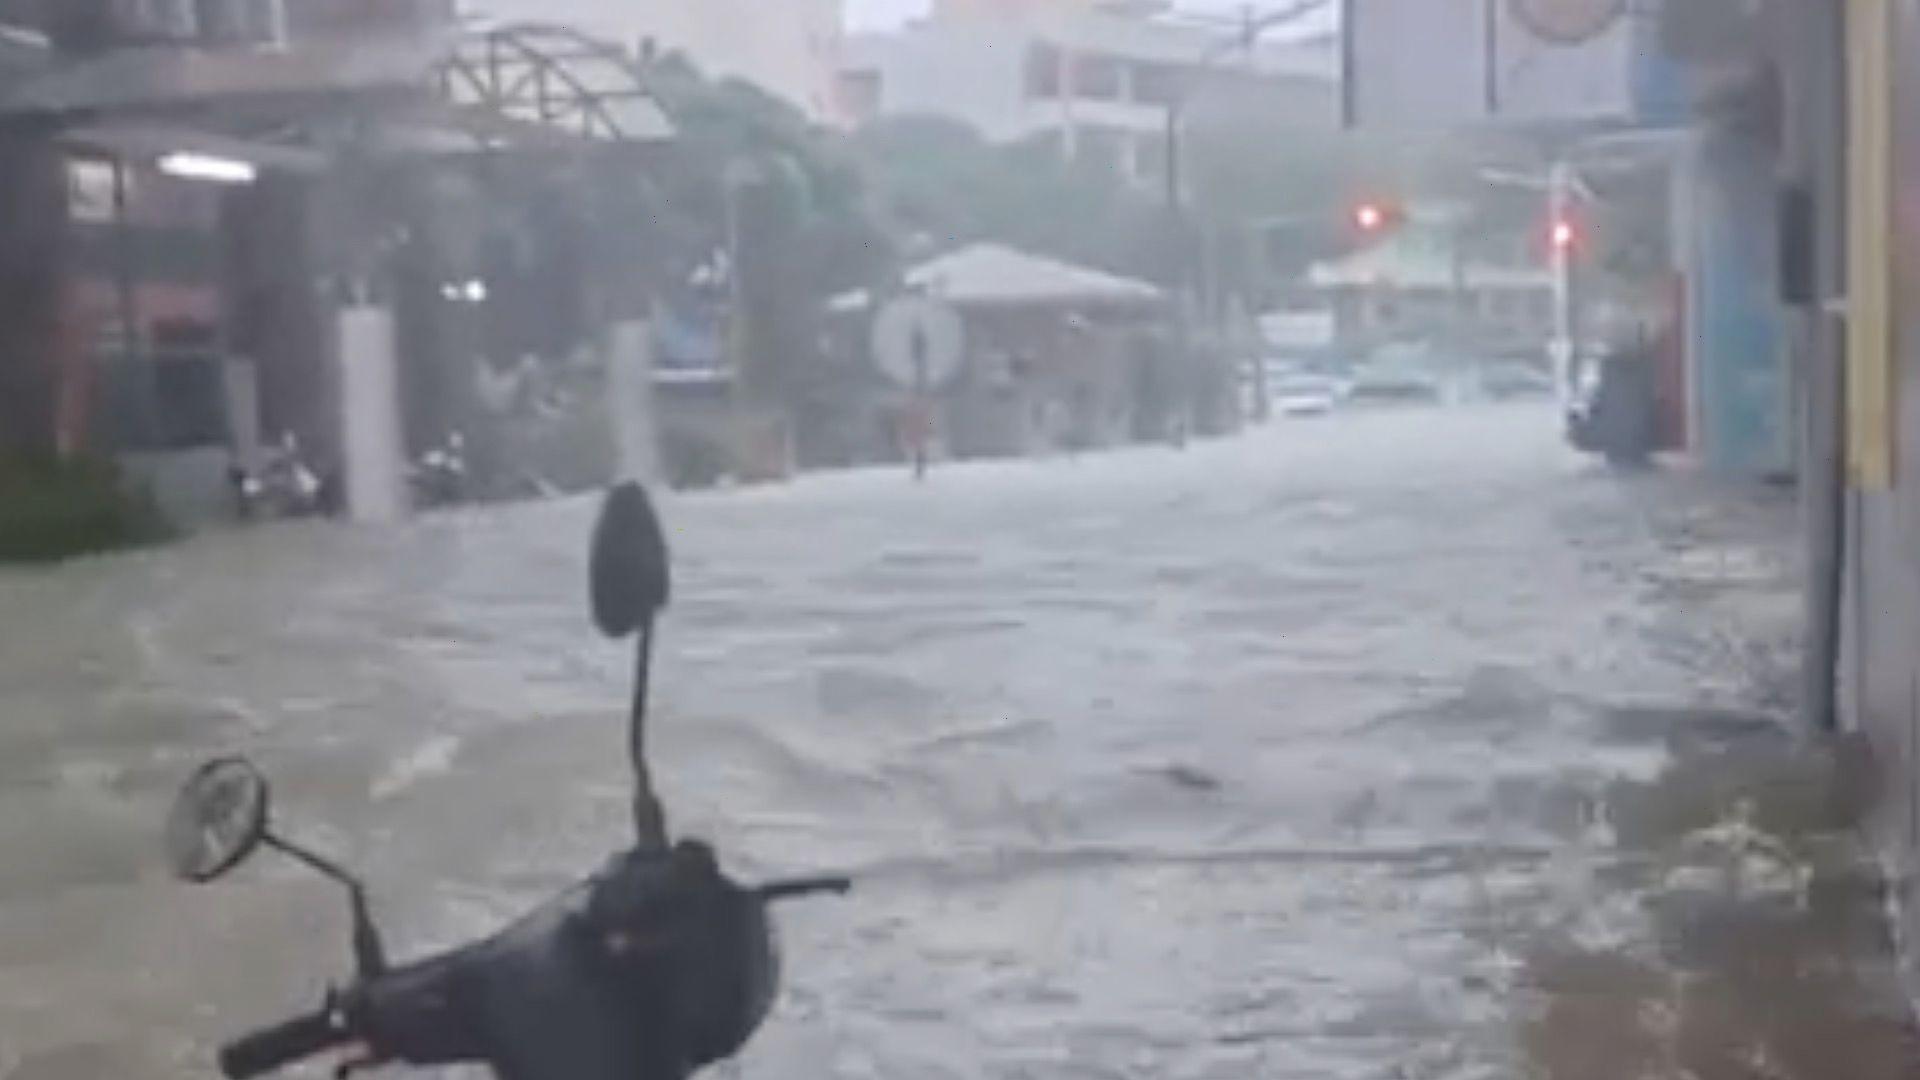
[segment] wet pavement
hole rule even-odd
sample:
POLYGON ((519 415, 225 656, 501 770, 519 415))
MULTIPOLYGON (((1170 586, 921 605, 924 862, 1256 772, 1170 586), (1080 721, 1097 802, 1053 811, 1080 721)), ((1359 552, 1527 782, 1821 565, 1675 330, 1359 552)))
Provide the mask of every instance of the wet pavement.
MULTIPOLYGON (((1696 993, 1689 914, 1729 891, 1808 914, 1812 862, 1855 882, 1846 846, 1844 813, 1806 823, 1767 885, 1683 873, 1755 835, 1787 832, 1748 785, 1703 785, 1687 768, 1728 755, 1775 762, 1824 808, 1836 757, 1795 745, 1765 721, 1788 706, 1778 665, 1792 645, 1780 514, 1728 526, 1674 479, 1617 477, 1561 450, 1551 409, 1474 407, 1360 414, 1286 425, 1196 448, 947 468, 922 487, 891 471, 812 477, 788 487, 671 498, 664 509, 678 557, 678 596, 662 635, 653 759, 675 832, 715 838, 747 877, 846 869, 862 880, 854 897, 784 911, 790 984, 777 1018, 731 1075, 758 1078, 1364 1078, 1689 1076, 1675 1000, 1696 993), (1595 1064, 1637 1039, 1652 1047, 1625 1072, 1595 1064)), ((283 830, 367 870, 396 948, 408 955, 487 931, 597 864, 628 831, 621 719, 628 653, 593 637, 584 610, 584 545, 594 506, 573 502, 438 516, 398 532, 297 525, 215 536, 170 550, 0 576, 0 1075, 15 1080, 203 1076, 218 1038, 310 1005, 347 963, 341 908, 328 888, 266 858, 210 890, 172 884, 159 864, 158 823, 173 787, 202 755, 244 749, 273 776, 283 830)), ((1886 951, 1871 874, 1842 906, 1848 932, 1815 947, 1824 992, 1877 979, 1886 951)), ((1871 1022, 1904 1037, 1879 1003, 1871 1022)))

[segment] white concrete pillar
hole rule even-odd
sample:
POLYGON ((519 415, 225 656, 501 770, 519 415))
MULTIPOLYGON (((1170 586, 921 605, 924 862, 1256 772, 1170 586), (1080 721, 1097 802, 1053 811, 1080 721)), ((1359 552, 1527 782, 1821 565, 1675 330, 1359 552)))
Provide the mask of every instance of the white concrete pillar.
POLYGON ((612 324, 607 333, 605 345, 608 377, 608 407, 619 456, 617 465, 620 479, 631 479, 650 484, 659 480, 661 472, 658 428, 655 408, 651 324, 645 320, 631 320, 612 324))
POLYGON ((338 313, 337 360, 340 381, 342 462, 346 512, 354 522, 389 523, 404 519, 411 508, 404 476, 404 444, 400 414, 395 327, 392 313, 387 308, 370 305, 347 307, 338 313))
POLYGON ((223 366, 223 376, 231 449, 236 464, 250 472, 259 469, 262 456, 262 443, 258 367, 250 357, 228 357, 223 366))

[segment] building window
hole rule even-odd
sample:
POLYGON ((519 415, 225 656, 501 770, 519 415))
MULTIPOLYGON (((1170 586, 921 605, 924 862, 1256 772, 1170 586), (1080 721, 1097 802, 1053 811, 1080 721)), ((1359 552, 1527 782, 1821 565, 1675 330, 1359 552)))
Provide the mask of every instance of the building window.
POLYGON ((1114 58, 1094 55, 1075 56, 1072 65, 1072 96, 1081 99, 1099 101, 1113 101, 1122 98, 1123 64, 1114 58))
POLYGON ((1140 103, 1166 106, 1175 104, 1179 100, 1184 80, 1180 69, 1168 64, 1140 63, 1133 67, 1133 100, 1140 103))
POLYGON ((1058 49, 1046 44, 1035 44, 1029 51, 1027 57, 1026 85, 1028 98, 1039 100, 1056 100, 1061 96, 1062 82, 1062 55, 1058 49))

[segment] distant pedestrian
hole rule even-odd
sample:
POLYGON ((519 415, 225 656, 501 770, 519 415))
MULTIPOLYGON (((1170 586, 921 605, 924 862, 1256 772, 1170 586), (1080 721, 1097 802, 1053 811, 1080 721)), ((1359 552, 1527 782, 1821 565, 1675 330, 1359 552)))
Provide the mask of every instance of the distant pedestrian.
POLYGON ((923 397, 915 396, 900 409, 898 424, 899 440, 912 466, 915 480, 925 479, 930 463, 931 447, 935 432, 935 424, 931 402, 923 397))

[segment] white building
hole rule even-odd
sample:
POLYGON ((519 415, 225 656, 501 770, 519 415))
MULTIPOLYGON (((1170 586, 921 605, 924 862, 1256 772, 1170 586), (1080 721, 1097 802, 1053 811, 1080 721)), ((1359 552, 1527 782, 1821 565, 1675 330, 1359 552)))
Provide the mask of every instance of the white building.
POLYGON ((463 13, 503 23, 535 22, 567 25, 637 50, 681 51, 709 75, 747 80, 795 105, 816 121, 829 119, 835 112, 835 68, 841 40, 841 0, 462 0, 463 13))
POLYGON ((1215 101, 1257 106, 1256 115, 1273 129, 1332 129, 1339 119, 1338 48, 1328 39, 1238 47, 1232 28, 1173 20, 1161 4, 1053 0, 947 0, 931 18, 897 32, 850 38, 840 68, 840 100, 847 121, 855 125, 891 115, 938 115, 966 122, 994 142, 1010 142, 1056 135, 1067 155, 1111 161, 1129 176, 1142 177, 1160 168, 1170 109, 1180 106, 1192 113, 1215 101))
POLYGON ((1401 339, 1441 344, 1489 355, 1525 355, 1536 352, 1552 331, 1554 284, 1545 242, 1517 234, 1497 243, 1482 235, 1471 250, 1463 243, 1466 227, 1461 207, 1423 205, 1409 208, 1404 220, 1358 250, 1311 266, 1305 284, 1324 309, 1333 312, 1338 340, 1351 346, 1365 347, 1401 339))

